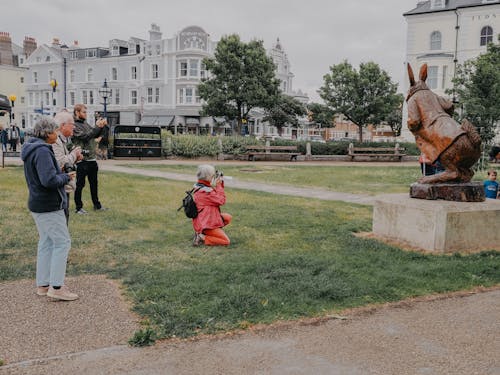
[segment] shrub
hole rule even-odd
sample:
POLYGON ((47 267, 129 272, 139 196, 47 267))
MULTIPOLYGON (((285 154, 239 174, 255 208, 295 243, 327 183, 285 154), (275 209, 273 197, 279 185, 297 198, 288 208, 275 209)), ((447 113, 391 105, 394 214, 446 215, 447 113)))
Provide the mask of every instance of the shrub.
POLYGON ((156 332, 152 329, 148 327, 149 328, 147 328, 143 330, 139 330, 135 332, 133 337, 128 341, 129 345, 137 347, 141 347, 153 345, 156 340, 156 336, 157 338, 156 332))

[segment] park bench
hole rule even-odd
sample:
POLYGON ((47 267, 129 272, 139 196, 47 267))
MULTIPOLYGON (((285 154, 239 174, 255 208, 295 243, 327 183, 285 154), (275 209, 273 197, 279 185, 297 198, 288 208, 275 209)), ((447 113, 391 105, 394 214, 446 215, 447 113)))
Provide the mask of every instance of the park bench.
POLYGON ((284 160, 297 161, 297 156, 301 154, 297 150, 297 146, 280 146, 258 145, 250 145, 246 147, 246 151, 245 155, 249 161, 255 161, 257 157, 263 160, 284 160))
POLYGON ((403 156, 407 155, 404 153, 405 149, 399 147, 399 144, 396 144, 395 147, 354 147, 351 142, 348 149, 348 154, 351 158, 351 162, 352 161, 356 160, 356 157, 360 157, 360 159, 370 161, 384 159, 384 160, 388 159, 397 161, 401 161, 403 156))

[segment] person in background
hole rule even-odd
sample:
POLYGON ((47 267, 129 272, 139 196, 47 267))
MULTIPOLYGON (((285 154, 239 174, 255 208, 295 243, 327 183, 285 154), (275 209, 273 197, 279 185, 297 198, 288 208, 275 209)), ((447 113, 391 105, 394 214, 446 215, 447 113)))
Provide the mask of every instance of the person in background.
MULTIPOLYGON (((76 163, 83 158, 80 147, 72 147, 71 140, 70 138, 73 134, 75 125, 73 117, 71 113, 65 110, 63 110, 54 117, 55 122, 58 127, 57 132, 57 138, 56 142, 52 144, 54 154, 59 166, 62 171, 66 172, 68 171, 65 169, 76 170, 76 163)), ((65 208, 65 215, 68 224, 69 221, 69 203, 70 193, 75 191, 76 187, 75 181, 73 180, 64 187, 67 194, 68 202, 68 207, 65 208)))
POLYGON ((489 169, 487 173, 488 179, 484 181, 484 185, 485 193, 486 198, 495 199, 500 199, 500 195, 499 184, 496 180, 497 178, 497 171, 493 169, 489 169))
POLYGON ((75 173, 65 173, 61 171, 55 158, 51 145, 57 141, 57 126, 51 117, 42 117, 35 125, 32 138, 22 147, 21 156, 24 163, 24 173, 29 192, 28 207, 34 219, 39 235, 37 256, 36 275, 37 295, 50 297, 59 300, 71 301, 77 299, 78 295, 70 291, 64 284, 68 254, 71 247, 71 241, 63 209, 67 206, 67 196, 63 187, 75 178, 75 173))
POLYGON ((98 165, 96 159, 96 148, 97 144, 95 139, 101 136, 102 129, 107 123, 106 119, 99 119, 96 123, 96 127, 90 126, 87 122, 87 109, 85 105, 77 103, 74 107, 74 113, 75 127, 72 139, 73 143, 82 149, 83 159, 77 163, 77 175, 75 197, 74 195, 76 214, 87 214, 87 211, 83 209, 82 195, 82 191, 85 185, 85 179, 88 178, 94 210, 99 211, 108 210, 100 204, 98 196, 98 165))
POLYGON ((198 216, 192 220, 195 235, 193 241, 193 246, 198 246, 204 244, 209 246, 230 245, 230 240, 222 228, 230 223, 232 219, 231 215, 227 213, 221 213, 220 206, 224 205, 226 201, 226 197, 224 189, 224 183, 222 175, 217 175, 214 167, 210 165, 199 165, 197 172, 197 182, 194 187, 195 191, 193 196, 198 210, 198 216))
POLYGON ((20 130, 18 126, 14 123, 9 127, 8 132, 8 139, 10 146, 10 151, 16 152, 17 150, 17 144, 19 143, 20 137, 20 130))
POLYGON ((0 127, 0 142, 2 150, 2 152, 6 152, 7 150, 8 137, 7 130, 5 130, 1 125, 0 127))

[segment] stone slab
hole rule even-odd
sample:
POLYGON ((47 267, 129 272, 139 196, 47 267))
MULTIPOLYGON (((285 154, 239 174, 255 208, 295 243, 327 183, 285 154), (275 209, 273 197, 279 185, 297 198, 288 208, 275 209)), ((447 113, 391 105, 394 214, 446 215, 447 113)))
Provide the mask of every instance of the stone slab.
POLYGON ((439 200, 427 200, 410 198, 407 194, 389 194, 376 197, 373 214, 373 233, 379 237, 402 242, 418 248, 437 253, 444 253, 464 251, 469 252, 475 252, 500 248, 500 200, 487 199, 483 202, 455 202, 439 200))
POLYGON ((483 184, 479 182, 471 182, 467 183, 453 183, 427 184, 415 183, 410 186, 410 197, 420 199, 436 200, 440 199, 445 200, 463 202, 482 202, 485 200, 485 196, 483 184))

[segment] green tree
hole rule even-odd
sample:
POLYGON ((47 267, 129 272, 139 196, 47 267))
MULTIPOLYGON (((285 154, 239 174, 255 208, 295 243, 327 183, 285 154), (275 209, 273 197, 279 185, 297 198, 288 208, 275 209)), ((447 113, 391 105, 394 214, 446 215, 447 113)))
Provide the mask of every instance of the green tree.
POLYGON ((454 89, 446 91, 457 98, 461 109, 458 113, 459 121, 466 118, 477 127, 480 135, 483 142, 487 144, 494 138, 497 126, 500 121, 500 44, 489 44, 486 53, 481 55, 458 66, 455 77, 453 78, 454 89))
POLYGON ((213 116, 224 116, 230 120, 237 120, 237 129, 239 133, 243 120, 247 120, 250 109, 258 107, 265 109, 271 108, 277 100, 279 89, 279 81, 275 76, 275 66, 271 58, 267 55, 262 41, 253 40, 248 43, 242 42, 237 34, 221 37, 217 45, 213 58, 204 59, 205 67, 210 74, 208 78, 202 81, 198 87, 200 97, 205 101, 201 114, 213 116))
POLYGON ((306 115, 306 106, 296 99, 282 93, 280 93, 273 106, 265 110, 265 116, 263 120, 267 121, 278 129, 278 134, 281 135, 283 126, 288 125, 292 125, 296 126, 299 124, 298 117, 306 115))
POLYGON ((397 84, 392 82, 387 72, 381 70, 377 63, 371 62, 361 63, 358 72, 346 61, 330 67, 330 73, 324 76, 324 84, 318 91, 321 97, 333 112, 342 114, 359 127, 359 141, 362 142, 362 130, 369 124, 378 124, 387 117, 394 107, 397 84))
POLYGON ((393 100, 395 100, 395 103, 393 103, 392 109, 387 116, 385 120, 390 127, 396 137, 401 136, 402 122, 402 113, 404 98, 403 94, 397 94, 393 96, 393 100))
POLYGON ((323 104, 313 102, 307 105, 308 111, 310 115, 310 121, 319 124, 323 127, 334 127, 334 121, 333 123, 335 113, 327 106, 323 104))

